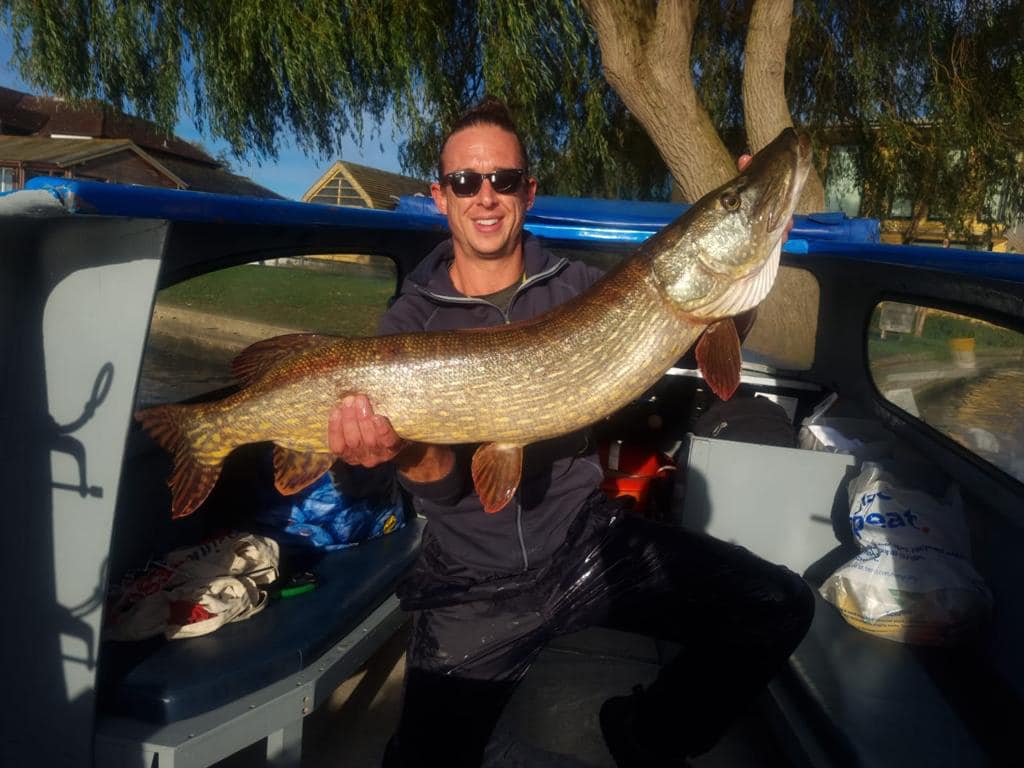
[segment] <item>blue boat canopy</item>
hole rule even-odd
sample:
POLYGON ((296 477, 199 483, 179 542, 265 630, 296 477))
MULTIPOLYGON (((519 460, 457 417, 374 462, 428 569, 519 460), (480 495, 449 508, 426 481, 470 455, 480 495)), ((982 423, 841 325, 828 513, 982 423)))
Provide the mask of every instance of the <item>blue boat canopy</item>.
MULTIPOLYGON (((541 236, 557 239, 606 239, 610 232, 618 233, 620 239, 630 242, 640 242, 684 213, 690 205, 678 203, 612 200, 555 196, 538 196, 526 219, 526 228, 541 236)), ((878 243, 881 239, 878 219, 852 219, 841 212, 826 212, 796 216, 790 238, 796 240, 823 240, 866 243, 878 243)), ((398 212, 443 218, 436 209, 431 198, 420 196, 404 196, 399 199, 398 212)))
MULTIPOLYGON (((380 242, 382 232, 415 239, 426 233, 441 239, 447 231, 447 224, 428 196, 402 196, 396 209, 389 211, 136 186, 117 185, 90 181, 36 177, 26 185, 27 190, 48 191, 68 213, 75 214, 159 219, 197 225, 235 225, 230 237, 254 227, 300 228, 309 234, 307 253, 330 245, 342 232, 355 233, 345 243, 380 242)), ((1024 259, 1018 254, 882 244, 878 219, 849 218, 840 211, 797 216, 784 250, 796 254, 816 253, 886 264, 912 264, 916 267, 1020 281, 1024 279, 1024 259)), ((689 207, 684 204, 539 196, 527 217, 525 227, 534 234, 566 247, 578 242, 590 248, 606 245, 612 248, 638 244, 683 213, 689 207)), ((166 284, 187 274, 169 272, 161 280, 166 284)))
MULTIPOLYGON (((428 196, 403 196, 394 212, 283 200, 267 199, 43 177, 35 177, 25 188, 50 191, 72 213, 204 222, 227 222, 261 225, 352 226, 427 229, 446 228, 445 220, 428 196)), ((639 243, 681 215, 688 208, 686 204, 539 196, 526 218, 526 229, 548 239, 639 243)), ((879 242, 879 225, 876 219, 851 219, 841 212, 797 216, 790 240, 823 240, 866 243, 879 242)))

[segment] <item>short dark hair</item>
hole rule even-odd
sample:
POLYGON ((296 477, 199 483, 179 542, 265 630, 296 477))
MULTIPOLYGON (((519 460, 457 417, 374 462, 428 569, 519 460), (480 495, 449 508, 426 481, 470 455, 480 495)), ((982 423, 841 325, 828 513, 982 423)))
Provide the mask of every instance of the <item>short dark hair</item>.
POLYGON ((507 106, 500 99, 487 95, 480 102, 463 113, 454 124, 443 140, 438 157, 438 179, 444 181, 443 154, 445 148, 453 135, 462 130, 472 127, 489 125, 497 127, 510 133, 515 137, 519 147, 521 166, 528 173, 528 161, 523 140, 507 106))

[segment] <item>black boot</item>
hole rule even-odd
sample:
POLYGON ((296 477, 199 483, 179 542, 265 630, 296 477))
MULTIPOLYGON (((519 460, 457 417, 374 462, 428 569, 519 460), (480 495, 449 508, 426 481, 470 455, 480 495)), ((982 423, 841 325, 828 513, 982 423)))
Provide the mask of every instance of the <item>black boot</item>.
POLYGON ((631 695, 613 697, 605 701, 600 710, 599 717, 601 730, 606 744, 618 768, 684 768, 690 765, 682 754, 666 754, 660 739, 645 737, 642 719, 638 717, 639 702, 643 694, 642 686, 635 686, 631 695))

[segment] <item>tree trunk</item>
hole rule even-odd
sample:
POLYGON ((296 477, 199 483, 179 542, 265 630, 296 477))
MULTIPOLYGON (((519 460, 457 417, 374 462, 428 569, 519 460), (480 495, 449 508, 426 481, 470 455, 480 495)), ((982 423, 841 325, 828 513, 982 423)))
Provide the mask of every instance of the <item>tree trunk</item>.
MULTIPOLYGON (((752 151, 756 152, 768 144, 784 129, 793 125, 785 94, 785 64, 793 12, 793 0, 754 0, 746 39, 743 84, 742 88, 747 137, 752 151)), ((817 171, 812 167, 796 210, 807 213, 825 210, 824 189, 817 171)))
POLYGON ((927 219, 929 211, 929 207, 927 203, 922 201, 917 201, 912 208, 911 220, 907 228, 903 233, 902 238, 902 243, 906 245, 912 244, 917 237, 918 232, 921 226, 927 219))
POLYGON ((697 0, 661 0, 657 2, 624 2, 620 0, 581 0, 598 37, 606 78, 630 111, 644 127, 673 175, 684 199, 692 202, 733 177, 736 172, 735 162, 723 144, 707 112, 699 100, 692 78, 691 55, 692 36, 697 9, 697 0))

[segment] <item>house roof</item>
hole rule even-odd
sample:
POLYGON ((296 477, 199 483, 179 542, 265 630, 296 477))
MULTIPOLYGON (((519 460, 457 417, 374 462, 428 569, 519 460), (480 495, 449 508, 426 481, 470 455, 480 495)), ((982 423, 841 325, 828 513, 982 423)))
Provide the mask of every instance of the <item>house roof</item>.
POLYGON ((38 96, 7 88, 0 87, 0 134, 29 134, 49 137, 53 135, 78 135, 96 138, 127 138, 142 148, 167 153, 216 168, 220 163, 200 148, 169 133, 161 130, 153 123, 118 111, 99 102, 91 101, 72 103, 56 97, 38 96))
POLYGON ((109 155, 124 151, 132 153, 183 188, 191 186, 167 167, 142 150, 131 141, 126 139, 57 139, 33 136, 0 136, 0 161, 32 162, 53 164, 61 168, 71 168, 77 165, 109 155))
POLYGON ((302 201, 390 210, 396 207, 399 197, 405 195, 429 195, 429 183, 418 179, 353 163, 338 161, 312 185, 302 197, 302 201))
POLYGON ((197 191, 271 199, 286 199, 280 195, 246 177, 235 174, 226 169, 206 166, 171 157, 158 155, 156 159, 185 181, 190 189, 197 191))
POLYGON ((58 98, 38 96, 0 87, 0 161, 48 163, 65 169, 119 152, 130 152, 177 186, 197 191, 280 199, 280 195, 226 169, 223 163, 196 146, 159 129, 155 124, 120 112, 99 102, 70 103, 58 98), (83 138, 61 138, 62 135, 83 138))

